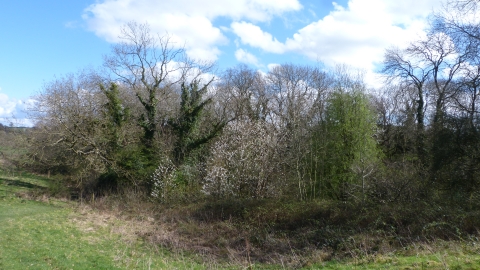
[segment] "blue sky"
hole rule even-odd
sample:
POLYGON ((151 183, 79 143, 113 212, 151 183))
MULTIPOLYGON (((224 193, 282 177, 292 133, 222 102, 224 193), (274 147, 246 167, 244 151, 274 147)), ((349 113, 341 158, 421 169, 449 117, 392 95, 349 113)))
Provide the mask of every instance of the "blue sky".
POLYGON ((185 0, 47 0, 37 1, 18 0, 1 2, 0 8, 0 123, 14 122, 18 125, 29 124, 24 110, 38 92, 42 90, 43 85, 57 77, 85 68, 102 66, 103 56, 110 52, 111 45, 116 42, 121 26, 131 21, 149 24, 152 31, 162 35, 168 33, 180 44, 184 44, 190 57, 217 61, 219 69, 231 67, 239 63, 245 63, 255 68, 267 71, 272 64, 290 63, 315 65, 319 60, 327 66, 344 63, 366 71, 367 81, 375 85, 375 71, 382 59, 384 50, 392 45, 403 46, 422 35, 426 24, 426 19, 433 9, 440 6, 439 0, 343 0, 334 2, 325 0, 206 0, 199 1, 185 0))

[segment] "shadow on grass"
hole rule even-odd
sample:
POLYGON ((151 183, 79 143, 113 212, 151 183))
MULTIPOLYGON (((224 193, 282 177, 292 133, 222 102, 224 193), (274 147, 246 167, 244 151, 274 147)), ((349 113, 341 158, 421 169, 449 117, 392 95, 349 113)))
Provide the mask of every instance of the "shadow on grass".
POLYGON ((27 188, 32 189, 45 189, 45 187, 38 185, 33 184, 31 183, 18 180, 16 180, 4 179, 0 178, 0 184, 11 186, 27 188))

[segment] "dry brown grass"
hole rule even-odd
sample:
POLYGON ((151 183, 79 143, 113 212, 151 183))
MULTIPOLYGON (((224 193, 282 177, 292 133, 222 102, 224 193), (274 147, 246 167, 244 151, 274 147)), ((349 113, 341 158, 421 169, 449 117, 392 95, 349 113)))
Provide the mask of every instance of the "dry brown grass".
POLYGON ((186 253, 195 255, 198 259, 213 265, 224 263, 246 267, 257 262, 280 265, 286 268, 294 268, 321 263, 335 259, 353 258, 359 262, 374 262, 386 254, 394 254, 400 252, 406 255, 421 254, 422 249, 430 253, 444 247, 438 239, 447 238, 445 243, 452 243, 452 250, 467 234, 450 220, 441 221, 450 224, 448 232, 436 230, 447 227, 436 220, 438 213, 404 207, 397 209, 391 206, 383 206, 367 210, 363 206, 326 202, 297 203, 272 201, 199 201, 195 203, 161 204, 150 201, 140 193, 124 192, 126 193, 97 198, 79 206, 82 218, 76 221, 87 230, 95 230, 109 225, 112 233, 121 235, 124 240, 132 242, 142 239, 154 246, 165 248, 179 255, 186 253))
POLYGON ((252 234, 252 224, 239 222, 238 216, 232 215, 225 219, 205 210, 205 203, 182 205, 162 205, 148 201, 143 195, 129 192, 119 195, 113 195, 88 201, 78 206, 78 211, 82 216, 74 220, 84 231, 101 229, 108 226, 112 233, 121 235, 122 239, 128 242, 132 242, 141 239, 156 246, 166 248, 177 254, 189 253, 195 255, 206 263, 214 264, 218 262, 247 267, 253 263, 258 262, 281 264, 287 267, 299 267, 303 262, 304 254, 298 254, 288 242, 288 237, 265 231, 257 236, 252 234), (260 246, 259 241, 263 242, 260 246))

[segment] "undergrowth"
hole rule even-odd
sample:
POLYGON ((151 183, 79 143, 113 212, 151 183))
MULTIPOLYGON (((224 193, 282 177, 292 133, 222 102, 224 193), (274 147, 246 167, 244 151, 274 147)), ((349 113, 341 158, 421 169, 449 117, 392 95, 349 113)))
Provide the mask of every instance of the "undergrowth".
POLYGON ((127 192, 122 194, 112 195, 98 199, 93 204, 97 209, 113 213, 127 219, 140 221, 151 220, 150 227, 141 226, 137 234, 147 242, 173 250, 190 252, 210 261, 229 262, 246 267, 250 265, 275 265, 287 268, 314 267, 325 267, 333 263, 338 266, 338 262, 356 262, 356 265, 371 265, 384 261, 415 264, 414 259, 400 260, 397 256, 408 258, 415 255, 420 262, 423 257, 443 255, 439 257, 450 263, 459 262, 449 258, 457 253, 463 254, 461 260, 471 261, 475 266, 480 267, 480 257, 468 258, 472 254, 480 254, 478 227, 480 223, 480 211, 467 210, 447 205, 407 204, 385 204, 371 205, 329 201, 299 202, 276 200, 241 200, 237 199, 223 200, 199 200, 194 203, 181 203, 159 204, 150 201, 141 195, 127 192))
POLYGON ((477 207, 464 208, 447 203, 383 204, 365 204, 322 200, 307 202, 293 202, 288 200, 254 199, 235 199, 223 200, 199 199, 193 203, 178 202, 160 204, 151 200, 143 192, 127 191, 100 197, 83 197, 76 201, 70 201, 59 192, 52 192, 51 179, 26 174, 8 175, 4 173, 0 178, 0 221, 3 225, 0 229, 0 268, 11 269, 97 268, 112 269, 169 269, 174 268, 243 269, 250 268, 363 269, 480 269, 479 227, 480 213, 477 207))

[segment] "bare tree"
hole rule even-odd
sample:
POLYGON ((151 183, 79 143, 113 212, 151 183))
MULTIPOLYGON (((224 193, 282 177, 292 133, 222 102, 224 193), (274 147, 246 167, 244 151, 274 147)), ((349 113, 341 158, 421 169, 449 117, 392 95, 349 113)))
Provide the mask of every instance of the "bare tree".
POLYGON ((433 107, 433 127, 440 127, 447 109, 447 105, 458 92, 456 87, 455 80, 461 73, 463 68, 476 53, 476 48, 468 41, 454 36, 452 37, 443 31, 441 27, 437 26, 431 29, 426 38, 411 43, 405 50, 393 49, 386 50, 383 72, 390 76, 386 80, 390 82, 394 81, 405 84, 404 91, 413 87, 416 91, 415 99, 416 105, 417 137, 417 149, 421 159, 425 161, 426 147, 424 140, 425 114, 427 103, 428 103, 427 94, 431 100, 433 107))
POLYGON ((321 71, 314 67, 304 66, 299 66, 291 64, 286 64, 273 67, 267 75, 267 81, 274 98, 273 112, 280 126, 286 127, 288 129, 293 129, 303 121, 308 122, 308 118, 312 117, 315 101, 318 101, 318 96, 326 90, 326 84, 322 85, 326 80, 326 73, 321 71))
POLYGON ((259 72, 252 69, 245 65, 239 65, 234 68, 227 69, 223 74, 219 86, 219 91, 221 91, 224 99, 229 101, 234 118, 239 119, 246 118, 252 121, 259 120, 265 121, 270 115, 270 107, 271 97, 266 88, 266 84, 264 76, 259 72))
POLYGON ((454 0, 446 3, 441 11, 435 13, 435 20, 433 26, 433 31, 443 33, 450 38, 455 48, 458 58, 462 58, 463 62, 460 66, 459 71, 460 80, 458 78, 455 86, 458 91, 458 96, 453 96, 457 105, 461 111, 467 112, 470 123, 473 128, 473 114, 475 114, 475 105, 477 98, 478 77, 480 62, 480 22, 478 19, 478 8, 480 1, 476 0, 454 0))
POLYGON ((450 6, 464 12, 476 11, 479 5, 480 5, 480 1, 478 0, 457 0, 447 3, 447 6, 450 6))
POLYGON ((170 88, 179 82, 185 81, 190 76, 197 77, 203 72, 208 71, 213 65, 210 63, 200 63, 187 58, 183 47, 173 43, 169 36, 162 36, 151 34, 148 24, 139 24, 132 22, 126 25, 122 30, 119 43, 112 48, 112 54, 105 57, 104 65, 116 76, 115 80, 128 87, 134 92, 144 111, 141 116, 140 125, 144 131, 143 140, 146 149, 153 149, 155 135, 158 129, 159 114, 159 110, 158 106, 161 98, 166 96, 170 88))
POLYGON ((396 81, 405 84, 406 88, 413 87, 416 91, 416 95, 415 99, 416 105, 416 115, 417 127, 420 132, 424 130, 425 122, 425 84, 429 78, 431 71, 431 67, 425 67, 423 64, 423 59, 419 57, 416 51, 411 49, 401 50, 397 48, 393 48, 391 49, 387 49, 384 58, 384 67, 382 72, 388 75, 387 82, 391 83, 396 81))
POLYGON ((475 53, 475 48, 469 44, 461 43, 465 40, 456 40, 442 32, 435 28, 433 33, 429 34, 426 40, 418 42, 411 48, 419 54, 423 55, 425 65, 431 68, 431 74, 433 82, 435 109, 433 120, 433 124, 438 123, 444 112, 446 104, 457 92, 453 84, 455 78, 462 70, 462 68, 475 53))
POLYGON ((36 102, 30 109, 31 116, 37 121, 33 134, 30 152, 35 165, 39 165, 43 171, 61 172, 74 177, 79 185, 92 174, 100 174, 111 161, 107 154, 108 143, 106 138, 105 120, 103 112, 103 106, 107 101, 97 85, 102 82, 99 75, 91 72, 83 71, 76 74, 71 74, 57 79, 45 85, 43 90, 35 98, 36 102))
POLYGON ((455 101, 455 105, 461 113, 465 113, 467 117, 470 128, 475 132, 477 124, 479 123, 475 123, 480 111, 478 108, 478 103, 480 100, 480 66, 470 66, 464 70, 464 75, 458 83, 457 82, 459 93, 454 97, 455 101))
POLYGON ((480 42, 480 20, 478 20, 478 8, 480 4, 480 1, 476 0, 453 0, 446 3, 441 10, 435 12, 433 27, 435 30, 444 32, 453 39, 464 44, 469 44, 478 47, 478 43, 480 42))
POLYGON ((416 91, 413 87, 405 88, 401 85, 388 85, 381 92, 371 96, 375 108, 378 116, 378 126, 380 130, 377 135, 377 140, 383 147, 384 152, 390 157, 401 155, 414 150, 415 140, 415 102, 416 91))
POLYGON ((308 190, 314 181, 309 177, 315 174, 309 171, 311 167, 305 166, 304 162, 307 158, 307 156, 316 155, 312 150, 310 135, 311 130, 318 122, 322 121, 322 115, 326 100, 326 96, 330 86, 330 79, 326 72, 317 67, 301 66, 290 64, 284 64, 272 68, 266 77, 266 82, 272 97, 271 100, 272 120, 278 131, 279 137, 278 142, 279 150, 282 154, 282 169, 285 173, 285 177, 291 180, 290 182, 292 190, 298 190, 298 194, 301 199, 306 199, 308 190))

